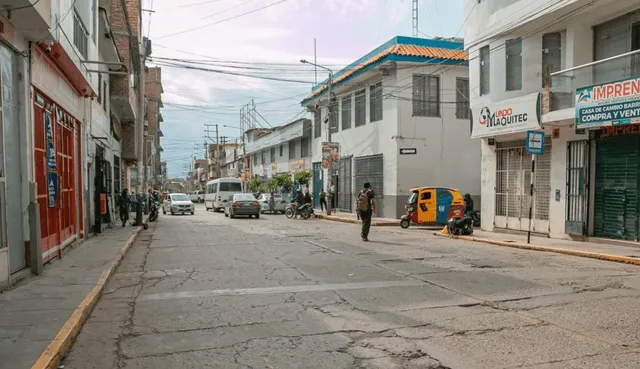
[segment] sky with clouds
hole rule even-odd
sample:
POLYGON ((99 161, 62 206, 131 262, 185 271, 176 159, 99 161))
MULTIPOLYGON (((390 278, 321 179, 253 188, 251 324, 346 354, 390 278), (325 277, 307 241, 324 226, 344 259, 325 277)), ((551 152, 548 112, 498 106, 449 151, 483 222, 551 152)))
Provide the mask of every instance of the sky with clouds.
MULTIPOLYGON (((276 126, 306 115, 299 103, 314 84, 314 68, 300 63, 301 59, 313 60, 313 41, 317 39, 317 62, 337 71, 397 35, 410 36, 412 32, 412 0, 143 0, 143 9, 154 10, 143 14, 143 31, 153 42, 153 59, 148 65, 162 65, 165 107, 161 111, 164 121, 161 125, 164 136, 161 141, 170 177, 184 177, 194 155, 203 158, 205 137, 205 124, 219 124, 219 135, 234 138, 241 136, 239 127, 241 107, 254 100, 264 126, 276 126), (196 61, 198 67, 239 74, 217 73, 165 65, 176 63, 162 58, 196 61), (270 78, 296 81, 277 81, 270 78)), ((420 0, 419 25, 420 37, 462 37, 463 0, 420 0)), ((327 73, 318 69, 318 81, 324 80, 327 73)))

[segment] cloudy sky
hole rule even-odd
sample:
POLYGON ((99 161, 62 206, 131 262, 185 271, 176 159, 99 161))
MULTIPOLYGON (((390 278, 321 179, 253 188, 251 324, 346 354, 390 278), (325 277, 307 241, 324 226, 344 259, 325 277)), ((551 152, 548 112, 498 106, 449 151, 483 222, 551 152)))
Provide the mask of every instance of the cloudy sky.
MULTIPOLYGON (((205 124, 218 124, 221 136, 236 138, 240 136, 239 123, 240 108, 254 99, 263 126, 277 126, 305 114, 299 103, 312 86, 315 78, 313 67, 300 64, 299 59, 313 60, 313 39, 317 40, 317 62, 337 71, 397 35, 411 36, 411 0, 143 0, 143 8, 154 10, 143 17, 144 34, 152 39, 154 62, 163 67, 164 104, 162 129, 164 136, 162 143, 170 177, 185 176, 193 156, 204 157, 205 124), (186 60, 196 67, 240 74, 236 75, 189 69, 175 65, 185 63, 161 58, 186 60), (269 78, 292 80, 288 81, 275 81, 269 78)), ((421 37, 434 36, 462 36, 462 0, 420 0, 419 28, 421 37)), ((318 80, 322 81, 327 74, 319 69, 318 80)))

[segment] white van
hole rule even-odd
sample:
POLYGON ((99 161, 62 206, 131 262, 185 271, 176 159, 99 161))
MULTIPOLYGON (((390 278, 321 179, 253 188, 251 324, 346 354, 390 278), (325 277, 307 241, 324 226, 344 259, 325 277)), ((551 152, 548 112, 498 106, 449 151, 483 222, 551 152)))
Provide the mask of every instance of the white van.
POLYGON ((228 201, 230 201, 234 194, 243 192, 243 185, 241 180, 237 178, 221 178, 215 180, 209 181, 206 185, 204 199, 206 211, 212 209, 217 212, 223 209, 228 201))

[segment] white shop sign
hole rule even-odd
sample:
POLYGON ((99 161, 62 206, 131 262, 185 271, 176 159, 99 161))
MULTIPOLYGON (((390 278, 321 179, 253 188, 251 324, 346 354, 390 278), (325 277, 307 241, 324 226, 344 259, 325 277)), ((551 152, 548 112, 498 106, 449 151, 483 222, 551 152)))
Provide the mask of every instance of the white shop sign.
POLYGON ((524 96, 486 105, 481 105, 473 108, 473 117, 471 138, 476 138, 493 137, 503 135, 540 129, 540 96, 538 92, 533 94, 524 96))

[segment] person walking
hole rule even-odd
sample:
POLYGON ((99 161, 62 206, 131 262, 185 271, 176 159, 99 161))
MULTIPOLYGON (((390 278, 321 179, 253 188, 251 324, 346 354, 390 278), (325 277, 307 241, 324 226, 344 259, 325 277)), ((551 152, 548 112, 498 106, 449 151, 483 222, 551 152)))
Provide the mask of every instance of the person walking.
POLYGON ((122 222, 122 227, 125 227, 127 222, 129 218, 129 215, 131 203, 131 199, 128 194, 128 190, 123 188, 122 193, 120 199, 119 210, 120 214, 120 218, 122 222))
POLYGON ((326 196, 327 196, 323 189, 320 189, 319 195, 319 199, 321 210, 322 211, 324 211, 325 208, 327 208, 327 203, 326 196))
POLYGON ((276 207, 275 201, 275 197, 273 192, 272 191, 269 200, 269 207, 272 215, 273 214, 275 213, 275 205, 276 207))
POLYGON ((358 204, 357 208, 359 215, 362 220, 361 238, 364 242, 369 241, 368 236, 370 231, 372 214, 375 214, 376 209, 375 202, 375 194, 369 182, 364 184, 364 185, 358 196, 358 204))

